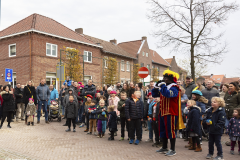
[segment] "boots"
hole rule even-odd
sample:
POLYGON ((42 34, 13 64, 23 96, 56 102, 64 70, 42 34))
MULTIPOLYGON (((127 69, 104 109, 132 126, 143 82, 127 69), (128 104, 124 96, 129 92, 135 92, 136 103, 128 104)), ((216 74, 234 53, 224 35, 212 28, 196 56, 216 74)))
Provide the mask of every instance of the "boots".
POLYGON ((189 141, 188 145, 185 145, 185 148, 188 148, 192 146, 192 138, 187 139, 189 140, 189 141))
POLYGON ((102 139, 105 135, 105 132, 104 134, 103 132, 101 137, 102 139))
POLYGON ((34 126, 34 122, 31 122, 32 126, 34 126))
POLYGON ((30 123, 29 121, 27 125, 28 125, 29 127, 30 123))
POLYGON ((195 152, 202 152, 202 150, 201 145, 197 145, 196 150, 195 148, 195 152))
POLYGON ((189 147, 189 150, 196 150, 196 146, 197 146, 195 142, 194 145, 193 143, 191 147, 189 147))
POLYGON ((83 131, 85 132, 88 132, 90 130, 86 128, 87 129, 83 131))

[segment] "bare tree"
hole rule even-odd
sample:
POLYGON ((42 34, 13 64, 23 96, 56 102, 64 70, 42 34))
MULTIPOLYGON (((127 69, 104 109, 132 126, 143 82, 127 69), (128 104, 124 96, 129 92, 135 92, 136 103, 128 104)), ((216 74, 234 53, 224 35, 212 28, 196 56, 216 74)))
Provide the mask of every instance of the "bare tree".
POLYGON ((225 2, 228 0, 178 0, 170 1, 171 3, 164 1, 159 2, 159 0, 148 0, 151 4, 152 8, 150 10, 148 17, 156 26, 156 31, 152 34, 159 39, 158 47, 172 46, 172 51, 176 52, 187 53, 191 58, 190 67, 191 65, 191 74, 193 79, 195 79, 195 63, 218 63, 222 62, 223 56, 227 51, 226 42, 222 43, 221 39, 224 33, 223 32, 219 34, 214 33, 216 27, 220 27, 225 24, 227 20, 230 13, 237 10, 239 6, 236 2, 229 3, 225 2))

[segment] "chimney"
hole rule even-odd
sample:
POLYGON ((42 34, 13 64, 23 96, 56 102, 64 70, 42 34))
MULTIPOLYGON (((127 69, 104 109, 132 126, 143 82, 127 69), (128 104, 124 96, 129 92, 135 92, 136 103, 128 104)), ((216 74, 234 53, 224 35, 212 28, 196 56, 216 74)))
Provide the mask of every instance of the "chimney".
POLYGON ((142 40, 147 40, 147 38, 148 37, 144 36, 143 35, 142 40))
POLYGON ((80 33, 78 34, 83 34, 83 28, 78 28, 74 30, 76 31, 74 32, 80 33))
POLYGON ((116 45, 117 44, 117 40, 115 38, 114 40, 110 40, 111 43, 116 45))

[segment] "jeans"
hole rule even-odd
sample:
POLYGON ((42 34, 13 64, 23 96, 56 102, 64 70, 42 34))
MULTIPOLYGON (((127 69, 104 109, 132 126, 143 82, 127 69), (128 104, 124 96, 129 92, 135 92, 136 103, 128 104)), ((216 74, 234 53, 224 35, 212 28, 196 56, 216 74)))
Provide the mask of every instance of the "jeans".
POLYGON ((227 129, 229 124, 229 121, 226 117, 225 124, 225 129, 227 129))
POLYGON ((61 105, 62 109, 62 115, 65 115, 65 106, 61 105))
POLYGON ((134 133, 136 128, 136 133, 138 141, 139 140, 141 140, 141 119, 131 119, 130 123, 129 121, 129 126, 130 134, 129 132, 130 138, 130 139, 134 139, 135 138, 134 133))
POLYGON ((75 119, 69 118, 67 118, 67 122, 69 130, 71 127, 71 121, 73 125, 73 129, 75 129, 76 125, 75 123, 75 119))
POLYGON ((148 125, 149 135, 149 139, 153 139, 153 129, 150 121, 147 121, 148 125))
POLYGON ((82 123, 83 122, 82 118, 84 109, 83 105, 82 107, 81 105, 78 113, 79 121, 79 123, 82 123))
POLYGON ((221 135, 219 134, 209 134, 209 144, 208 142, 209 148, 209 154, 213 155, 214 153, 214 142, 217 148, 218 153, 217 154, 218 156, 222 156, 223 152, 222 151, 221 139, 221 135))
POLYGON ((44 113, 45 111, 45 121, 48 121, 48 114, 47 107, 48 101, 44 100, 46 101, 40 101, 39 100, 38 105, 37 120, 40 121, 41 110, 41 106, 44 105, 43 108, 44 113))

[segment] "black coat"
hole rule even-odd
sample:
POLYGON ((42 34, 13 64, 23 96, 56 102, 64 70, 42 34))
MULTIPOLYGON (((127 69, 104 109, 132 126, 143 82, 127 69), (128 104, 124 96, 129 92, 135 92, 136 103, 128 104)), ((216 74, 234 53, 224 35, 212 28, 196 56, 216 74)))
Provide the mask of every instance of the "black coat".
POLYGON ((32 98, 33 95, 34 103, 37 104, 37 100, 35 87, 34 86, 30 86, 28 85, 24 87, 23 97, 25 105, 27 106, 28 102, 29 102, 29 98, 32 98))
POLYGON ((104 107, 102 107, 98 105, 96 110, 91 113, 96 113, 97 115, 97 119, 104 121, 108 120, 107 119, 107 112, 108 114, 107 109, 104 105, 104 107), (104 110, 105 114, 103 116, 102 112, 104 111, 102 111, 105 107, 105 112, 104 110))
MULTIPOLYGON (((90 96, 95 97, 96 92, 96 88, 94 84, 91 84, 93 85, 89 87, 88 85, 85 85, 82 92, 83 96, 92 95, 90 96)), ((85 100, 83 101, 86 101, 86 97, 85 100)))
POLYGON ((15 96, 15 100, 16 104, 21 103, 25 103, 23 96, 23 89, 19 88, 16 87, 15 90, 14 94, 15 96))
POLYGON ((67 118, 76 119, 76 118, 78 114, 78 107, 77 103, 73 101, 74 102, 68 102, 65 109, 65 117, 67 118))
POLYGON ((3 93, 2 91, 2 97, 3 101, 2 110, 4 112, 10 111, 14 111, 15 109, 15 104, 13 94, 9 94, 9 93, 4 91, 3 93))
POLYGON ((109 112, 108 115, 108 123, 109 131, 117 131, 117 116, 115 111, 111 111, 113 112, 109 112))
POLYGON ((133 99, 131 98, 129 99, 125 102, 125 115, 127 119, 143 119, 143 112, 142 108, 143 110, 141 103, 141 101, 139 100, 135 103, 133 99))
POLYGON ((192 108, 191 106, 188 116, 188 118, 187 131, 191 131, 199 135, 201 135, 202 134, 201 129, 201 119, 200 121, 201 114, 200 107, 194 106, 192 108))

